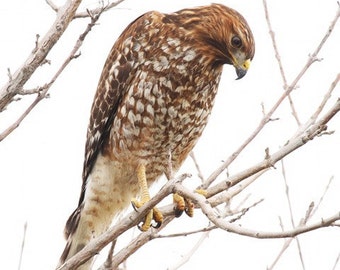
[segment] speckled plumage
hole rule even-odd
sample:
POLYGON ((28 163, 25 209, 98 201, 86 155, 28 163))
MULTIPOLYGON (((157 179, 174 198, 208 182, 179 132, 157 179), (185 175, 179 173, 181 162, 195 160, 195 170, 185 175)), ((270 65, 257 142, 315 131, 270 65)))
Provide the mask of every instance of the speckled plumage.
MULTIPOLYGON (((115 43, 104 66, 92 107, 86 142, 82 189, 78 207, 68 220, 65 231, 68 242, 61 259, 61 263, 76 253, 93 238, 105 231, 114 217, 127 207, 133 197, 139 194, 136 172, 136 168, 141 164, 145 166, 148 185, 152 183, 163 174, 168 175, 168 156, 171 151, 173 171, 177 170, 195 145, 207 123, 213 104, 222 70, 223 64, 234 64, 239 77, 243 77, 254 54, 254 43, 252 34, 244 18, 237 12, 222 5, 214 4, 209 6, 183 10, 170 14, 164 14, 157 12, 150 12, 143 15, 130 24, 115 43)), ((89 263, 77 269, 89 269, 89 263)))

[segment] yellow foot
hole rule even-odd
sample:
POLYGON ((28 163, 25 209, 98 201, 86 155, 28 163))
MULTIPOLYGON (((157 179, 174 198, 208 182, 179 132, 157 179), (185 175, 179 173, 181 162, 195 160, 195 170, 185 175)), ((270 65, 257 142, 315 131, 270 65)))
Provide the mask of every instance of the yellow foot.
POLYGON ((196 189, 195 192, 205 197, 207 197, 207 191, 204 189, 196 189))
POLYGON ((190 199, 184 198, 176 193, 174 193, 173 196, 173 200, 176 205, 175 210, 175 217, 180 217, 184 211, 189 217, 193 217, 194 211, 194 205, 190 199))
MULTIPOLYGON (((136 171, 137 175, 138 183, 141 193, 141 201, 135 200, 137 199, 132 199, 132 204, 135 210, 137 211, 137 209, 144 205, 144 204, 150 200, 150 195, 148 189, 146 177, 146 169, 144 164, 139 164, 136 171)), ((163 221, 163 216, 159 210, 156 207, 149 211, 149 212, 145 217, 143 223, 137 227, 142 231, 146 231, 152 226, 155 228, 159 228, 161 225, 163 221), (154 225, 151 224, 153 220, 157 223, 154 225)))
MULTIPOLYGON (((141 225, 138 225, 138 228, 142 231, 147 231, 151 226, 154 228, 159 228, 161 225, 163 221, 163 216, 161 212, 155 207, 152 209, 151 209, 145 217, 141 225), (155 225, 152 224, 152 221, 155 221, 155 225)), ((145 204, 148 200, 140 201, 133 199, 131 201, 133 207, 137 212, 139 208, 145 204)))

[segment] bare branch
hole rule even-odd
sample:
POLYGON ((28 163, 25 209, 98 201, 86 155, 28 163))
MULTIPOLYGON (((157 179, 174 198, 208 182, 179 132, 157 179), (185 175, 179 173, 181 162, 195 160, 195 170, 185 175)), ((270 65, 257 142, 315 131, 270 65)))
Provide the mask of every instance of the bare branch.
POLYGON ((24 112, 18 119, 5 130, 0 134, 0 142, 8 136, 12 131, 16 129, 25 118, 32 110, 44 97, 42 92, 40 92, 37 97, 33 102, 24 112))
POLYGON ((39 86, 35 88, 31 89, 22 89, 21 92, 20 90, 18 94, 21 95, 26 95, 39 94, 46 88, 46 84, 45 86, 39 86))
POLYGON ((109 10, 123 2, 125 0, 119 0, 115 1, 106 5, 105 5, 103 0, 102 7, 94 8, 96 9, 89 10, 82 12, 76 13, 74 17, 75 19, 78 18, 82 18, 91 17, 91 14, 97 14, 100 12, 104 12, 109 10))
POLYGON ((207 216, 210 221, 218 227, 223 230, 241 235, 248 236, 254 238, 264 239, 279 238, 283 238, 294 237, 300 234, 304 233, 324 227, 331 226, 335 221, 340 220, 340 212, 330 217, 322 219, 322 220, 309 225, 305 225, 299 226, 293 229, 281 232, 266 232, 257 230, 247 229, 238 225, 236 225, 223 219, 220 215, 215 215, 214 210, 211 206, 203 196, 192 192, 183 186, 181 185, 175 184, 175 190, 179 195, 185 196, 189 198, 199 205, 203 213, 207 216))
POLYGON ((40 101, 47 97, 50 88, 67 66, 72 60, 77 58, 80 54, 76 52, 78 52, 88 34, 97 21, 104 10, 103 10, 91 18, 91 22, 87 26, 85 30, 79 37, 69 55, 52 78, 50 82, 41 87, 36 88, 32 90, 23 90, 21 87, 16 94, 26 95, 24 94, 32 94, 36 93, 38 94, 36 98, 33 102, 16 121, 0 134, 0 142, 5 138, 18 127, 25 118, 40 101))
POLYGON ((82 0, 68 0, 63 7, 59 9, 56 20, 44 37, 38 42, 38 46, 29 56, 22 66, 12 75, 12 79, 4 85, 0 91, 0 112, 4 110, 6 107, 12 100, 22 89, 24 85, 44 60, 49 52, 52 48, 57 42, 66 29, 73 18, 76 11, 78 7, 82 0))
MULTIPOLYGON (((86 11, 78 12, 74 15, 73 19, 82 18, 86 18, 90 17, 90 18, 95 14, 101 13, 109 10, 123 2, 125 0, 118 0, 111 3, 110 4, 108 0, 108 3, 106 4, 105 5, 104 0, 101 1, 101 7, 93 8, 95 9, 89 10, 87 9, 86 11)), ((48 5, 56 12, 58 12, 60 8, 56 5, 50 0, 45 0, 48 5)))
MULTIPOLYGON (((155 229, 151 230, 138 236, 128 244, 125 248, 120 251, 113 257, 112 262, 112 269, 115 269, 130 256, 141 247, 146 243, 154 239, 163 238, 167 238, 185 236, 193 234, 200 233, 208 234, 212 230, 218 228, 215 226, 209 226, 201 229, 188 232, 184 232, 176 234, 165 235, 161 235, 157 232, 159 232, 171 222, 174 218, 174 212, 172 204, 171 206, 167 206, 160 209, 164 217, 166 217, 160 229, 155 229)), ((257 205, 260 201, 242 210, 238 217, 232 219, 230 222, 233 222, 240 219, 249 209, 257 205)), ((198 245, 195 247, 197 248, 200 246, 198 245)), ((196 250, 194 248, 192 251, 196 250)))

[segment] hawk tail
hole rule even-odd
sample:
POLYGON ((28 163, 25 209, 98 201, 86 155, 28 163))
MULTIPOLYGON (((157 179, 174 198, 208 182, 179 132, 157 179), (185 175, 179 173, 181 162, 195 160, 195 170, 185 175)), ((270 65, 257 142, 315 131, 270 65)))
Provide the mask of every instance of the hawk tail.
MULTIPOLYGON (((74 211, 67 220, 66 225, 64 231, 64 235, 67 241, 66 245, 64 249, 60 258, 59 263, 57 268, 64 264, 68 259, 72 257, 77 253, 87 244, 89 239, 84 238, 84 232, 86 236, 86 229, 82 227, 80 223, 81 217, 81 213, 84 206, 80 205, 74 211)), ((81 270, 85 270, 90 269, 91 264, 93 260, 90 260, 76 269, 81 270)))

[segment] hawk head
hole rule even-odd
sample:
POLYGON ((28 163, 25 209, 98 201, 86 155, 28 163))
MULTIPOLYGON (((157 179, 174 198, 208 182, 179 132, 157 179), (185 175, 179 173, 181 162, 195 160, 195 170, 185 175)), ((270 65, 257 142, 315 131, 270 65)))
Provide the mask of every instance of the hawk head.
POLYGON ((220 4, 211 4, 213 5, 179 11, 177 14, 181 13, 182 16, 177 16, 182 18, 181 24, 184 29, 188 31, 189 35, 197 41, 197 44, 208 62, 215 66, 220 66, 224 64, 229 64, 234 65, 238 80, 245 76, 255 53, 255 44, 253 35, 244 17, 236 11, 230 8, 220 4))

